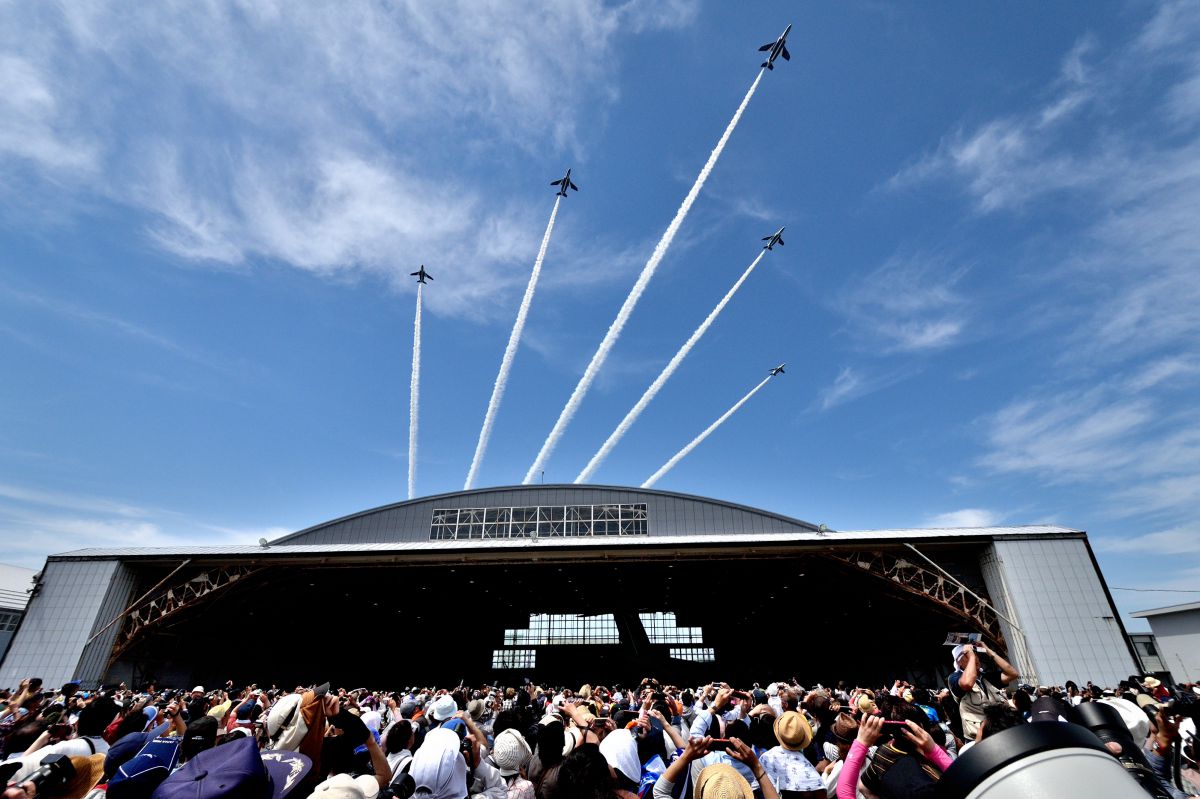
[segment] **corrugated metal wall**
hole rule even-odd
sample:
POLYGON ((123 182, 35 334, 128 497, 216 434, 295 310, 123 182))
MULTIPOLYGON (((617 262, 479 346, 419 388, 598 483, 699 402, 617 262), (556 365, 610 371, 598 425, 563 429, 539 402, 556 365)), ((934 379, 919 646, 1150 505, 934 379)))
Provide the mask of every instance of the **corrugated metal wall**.
POLYGON ((49 562, 44 570, 38 595, 31 602, 0 669, 0 686, 15 687, 23 678, 35 676, 43 678, 45 686, 57 686, 71 679, 97 680, 111 646, 116 626, 87 647, 87 661, 83 662, 85 646, 90 637, 124 608, 130 597, 133 581, 128 569, 115 559, 106 561, 49 562))
POLYGON ((389 506, 316 526, 278 540, 275 544, 332 544, 428 541, 434 508, 497 507, 552 505, 647 504, 649 535, 812 532, 817 528, 808 524, 712 500, 652 492, 591 486, 536 486, 478 491, 442 496, 389 506))

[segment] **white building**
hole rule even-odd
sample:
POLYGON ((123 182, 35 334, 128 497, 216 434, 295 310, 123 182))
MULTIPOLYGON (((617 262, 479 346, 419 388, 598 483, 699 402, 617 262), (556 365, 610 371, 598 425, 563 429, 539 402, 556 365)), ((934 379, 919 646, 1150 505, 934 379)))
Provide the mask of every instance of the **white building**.
POLYGON ((1133 617, 1147 619, 1154 633, 1159 656, 1166 668, 1177 682, 1200 682, 1200 602, 1183 604, 1131 613, 1133 617))

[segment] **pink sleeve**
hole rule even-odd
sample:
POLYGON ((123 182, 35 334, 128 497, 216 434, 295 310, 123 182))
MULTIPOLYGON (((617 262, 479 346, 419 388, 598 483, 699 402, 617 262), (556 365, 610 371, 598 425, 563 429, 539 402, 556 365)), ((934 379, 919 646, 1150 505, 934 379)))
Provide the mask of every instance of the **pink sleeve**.
POLYGON ((944 772, 952 765, 954 761, 942 747, 935 744, 934 750, 926 755, 927 758, 939 771, 944 772))
POLYGON ((855 740, 846 758, 838 778, 837 793, 837 799, 856 799, 859 776, 865 762, 868 749, 862 742, 855 740))

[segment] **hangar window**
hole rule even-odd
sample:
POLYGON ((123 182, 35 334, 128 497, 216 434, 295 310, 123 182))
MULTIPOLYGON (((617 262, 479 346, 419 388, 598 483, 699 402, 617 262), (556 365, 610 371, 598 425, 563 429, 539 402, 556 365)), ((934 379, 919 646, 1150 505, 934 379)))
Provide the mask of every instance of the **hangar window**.
POLYGON ((648 514, 646 504, 610 504, 606 505, 567 505, 481 508, 433 509, 430 540, 604 536, 647 535, 648 514))
POLYGON ((680 647, 682 648, 671 647, 669 651, 670 657, 676 659, 687 660, 695 662, 715 662, 715 652, 713 648, 690 647, 680 647))
POLYGON ((619 632, 613 614, 600 614, 592 616, 585 616, 578 614, 530 614, 528 629, 506 629, 504 636, 504 646, 526 646, 574 644, 579 645, 620 644, 619 632))
POLYGON ((500 669, 535 668, 536 651, 532 649, 495 649, 493 653, 492 668, 500 669))
POLYGON ((655 613, 640 613, 639 617, 649 639, 652 644, 703 644, 701 627, 677 627, 676 616, 674 612, 657 612, 655 613))
POLYGON ((19 622, 21 617, 21 613, 4 612, 0 612, 0 632, 6 632, 15 631, 19 622))

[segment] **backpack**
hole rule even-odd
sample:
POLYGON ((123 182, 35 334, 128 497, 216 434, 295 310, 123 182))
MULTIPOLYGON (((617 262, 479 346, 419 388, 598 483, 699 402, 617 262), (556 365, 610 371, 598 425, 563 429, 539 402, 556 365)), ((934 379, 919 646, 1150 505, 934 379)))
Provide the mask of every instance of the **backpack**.
POLYGON ((156 738, 144 745, 137 755, 121 766, 108 782, 106 796, 110 799, 143 799, 150 796, 154 791, 171 773, 178 763, 182 739, 178 737, 164 737, 156 738))

